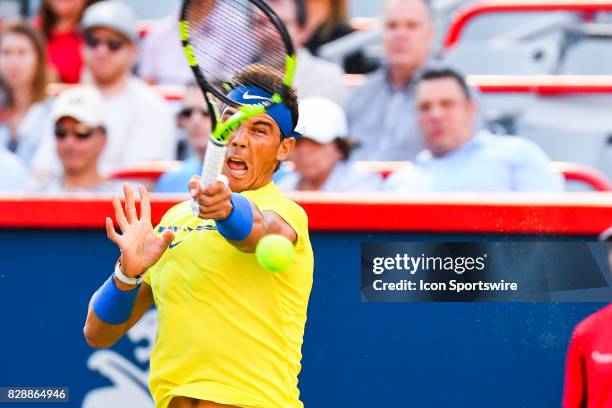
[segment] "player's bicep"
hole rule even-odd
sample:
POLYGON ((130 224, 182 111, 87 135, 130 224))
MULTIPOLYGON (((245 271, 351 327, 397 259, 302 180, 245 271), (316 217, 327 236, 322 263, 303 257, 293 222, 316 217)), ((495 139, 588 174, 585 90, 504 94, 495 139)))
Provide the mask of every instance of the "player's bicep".
POLYGON ((279 215, 273 211, 262 211, 263 218, 266 229, 266 234, 276 234, 281 235, 288 239, 295 244, 297 241, 298 236, 297 233, 291 225, 279 215))

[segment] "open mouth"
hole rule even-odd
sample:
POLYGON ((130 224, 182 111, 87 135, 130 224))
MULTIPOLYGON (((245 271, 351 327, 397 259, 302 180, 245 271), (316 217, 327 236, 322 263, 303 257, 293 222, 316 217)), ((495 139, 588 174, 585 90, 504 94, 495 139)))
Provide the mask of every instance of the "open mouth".
POLYGON ((241 177, 246 175, 248 170, 248 166, 246 162, 239 158, 233 157, 229 157, 226 161, 227 166, 229 170, 234 176, 241 177))

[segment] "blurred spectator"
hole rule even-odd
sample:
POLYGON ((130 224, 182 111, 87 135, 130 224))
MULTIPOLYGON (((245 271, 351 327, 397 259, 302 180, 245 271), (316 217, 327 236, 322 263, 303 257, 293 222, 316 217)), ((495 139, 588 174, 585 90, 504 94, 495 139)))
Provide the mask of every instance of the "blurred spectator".
POLYGON ((156 192, 168 193, 173 192, 187 192, 187 185, 190 178, 194 175, 200 175, 202 171, 202 165, 207 144, 211 130, 211 124, 208 109, 201 91, 197 86, 190 86, 186 91, 183 101, 183 106, 178 114, 178 126, 185 131, 189 145, 191 154, 187 160, 178 168, 162 175, 157 183, 156 192))
POLYGON ((356 191, 375 191, 380 189, 383 180, 378 174, 357 169, 353 163, 347 162, 353 145, 347 138, 347 127, 345 114, 340 106, 330 100, 319 97, 313 97, 302 100, 299 105, 299 120, 296 130, 304 135, 297 139, 295 148, 290 157, 295 166, 295 171, 285 175, 277 182, 280 189, 284 191, 302 190, 339 192, 356 191))
MULTIPOLYGON (((562 408, 574 408, 591 407, 602 408, 612 406, 612 350, 612 305, 608 305, 587 317, 578 324, 572 333, 566 359, 566 368, 562 404, 562 408)), ((601 241, 608 242, 608 255, 609 271, 612 271, 612 226, 599 236, 601 241)))
POLYGON ((314 56, 304 46, 306 39, 306 13, 304 0, 272 0, 268 2, 286 26, 297 50, 297 66, 294 81, 294 85, 298 92, 298 97, 301 99, 313 96, 320 96, 328 98, 341 105, 345 102, 348 91, 344 85, 344 72, 340 67, 330 62, 314 56))
POLYGON ((86 7, 101 0, 43 0, 40 5, 37 24, 40 28, 46 41, 46 48, 49 61, 61 82, 68 83, 76 83, 80 82, 81 71, 83 67, 82 48, 82 39, 79 29, 79 25, 84 11, 86 7))
POLYGON ((386 65, 366 77, 364 84, 355 90, 349 99, 346 106, 350 133, 359 143, 353 158, 357 160, 412 160, 423 147, 417 128, 413 110, 413 97, 414 79, 429 59, 434 35, 434 29, 427 0, 385 0, 381 18, 383 26, 382 36, 386 58, 386 65))
MULTIPOLYGON (((355 31, 349 24, 347 16, 347 0, 307 0, 306 5, 306 26, 305 28, 308 40, 306 41, 305 46, 313 55, 318 55, 318 50, 322 45, 340 38, 355 31)), ((344 63, 344 68, 347 73, 365 73, 375 68, 366 62, 362 51, 357 51, 346 57, 344 63)))
POLYGON ((81 86, 66 90, 58 98, 53 107, 52 118, 54 125, 54 135, 56 139, 57 153, 60 159, 63 170, 62 174, 38 190, 45 192, 119 192, 122 184, 105 180, 98 171, 98 162, 106 143, 105 114, 104 101, 101 94, 94 87, 86 86, 81 86))
POLYGON ((180 40, 178 22, 178 11, 151 25, 148 33, 142 42, 140 60, 138 66, 138 75, 150 84, 171 85, 187 85, 193 81, 193 75, 185 59, 180 40))
MULTIPOLYGON (((21 160, 3 146, 0 146, 0 191, 15 191, 25 189, 27 183, 28 175, 27 171, 21 160)), ((3 123, 8 117, 7 111, 11 103, 11 97, 10 90, 0 76, 0 123, 3 123)))
MULTIPOLYGON (((90 72, 94 84, 103 95, 107 114, 107 142, 100 161, 100 169, 104 175, 118 167, 148 160, 173 160, 176 153, 176 136, 171 111, 161 96, 140 79, 133 76, 132 69, 138 51, 136 42, 138 37, 136 19, 132 11, 126 4, 112 0, 107 0, 93 5, 86 10, 82 24, 85 42, 84 54, 86 67, 90 72)), ((54 140, 50 138, 35 163, 38 177, 59 170, 54 144, 54 140)))
POLYGON ((388 178, 386 189, 393 191, 539 191, 562 192, 564 183, 562 176, 551 169, 549 160, 539 147, 530 141, 516 136, 497 136, 486 130, 477 131, 475 125, 477 107, 463 77, 451 68, 427 69, 416 82, 415 99, 419 125, 427 149, 419 154, 415 162, 416 168, 410 167, 393 174, 388 178))
POLYGON ((28 167, 49 124, 50 103, 47 99, 46 91, 47 81, 46 60, 43 42, 39 36, 27 23, 15 22, 6 24, 0 37, 0 74, 4 79, 10 91, 12 98, 7 110, 7 120, 0 128, 0 145, 15 153, 28 167))

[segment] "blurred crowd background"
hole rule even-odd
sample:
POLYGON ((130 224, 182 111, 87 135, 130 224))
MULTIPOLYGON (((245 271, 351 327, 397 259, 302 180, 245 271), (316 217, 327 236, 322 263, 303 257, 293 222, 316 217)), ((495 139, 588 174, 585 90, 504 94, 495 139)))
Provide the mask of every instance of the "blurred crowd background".
MULTIPOLYGON (((277 171, 275 181, 285 191, 304 190, 342 192, 378 191, 415 192, 556 192, 612 189, 612 116, 608 114, 611 93, 557 95, 552 97, 534 92, 481 92, 478 80, 507 81, 510 75, 529 80, 545 75, 552 85, 601 80, 612 70, 611 52, 612 25, 610 11, 555 11, 499 13, 480 16, 468 25, 457 42, 450 45, 448 31, 457 17, 475 3, 463 0, 271 0, 267 1, 285 23, 299 52, 295 84, 300 98, 300 137, 290 160, 277 171)), ((51 193, 78 192, 119 192, 122 182, 143 182, 159 193, 186 193, 188 178, 200 172, 210 126, 206 106, 181 53, 177 23, 180 1, 155 2, 141 0, 1 0, 0 9, 0 191, 51 193)))

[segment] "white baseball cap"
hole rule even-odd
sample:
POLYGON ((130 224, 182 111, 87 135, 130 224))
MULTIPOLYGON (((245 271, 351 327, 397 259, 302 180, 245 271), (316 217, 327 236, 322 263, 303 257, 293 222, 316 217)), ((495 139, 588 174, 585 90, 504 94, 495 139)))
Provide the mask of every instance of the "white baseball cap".
POLYGON ((84 14, 81 25, 82 30, 87 30, 99 27, 111 29, 120 33, 133 42, 137 41, 139 37, 136 17, 132 9, 126 4, 122 2, 113 0, 106 0, 87 7, 84 14))
POLYGON ((334 102, 324 97, 310 97, 304 99, 299 102, 299 119, 296 127, 296 131, 302 134, 302 137, 310 139, 322 144, 326 144, 330 143, 337 138, 346 138, 348 134, 348 128, 346 116, 342 108, 334 102))
POLYGON ((105 105, 103 97, 98 90, 91 86, 78 86, 67 89, 59 95, 54 104, 52 110, 52 119, 54 123, 64 117, 71 117, 90 127, 105 126, 105 105))

